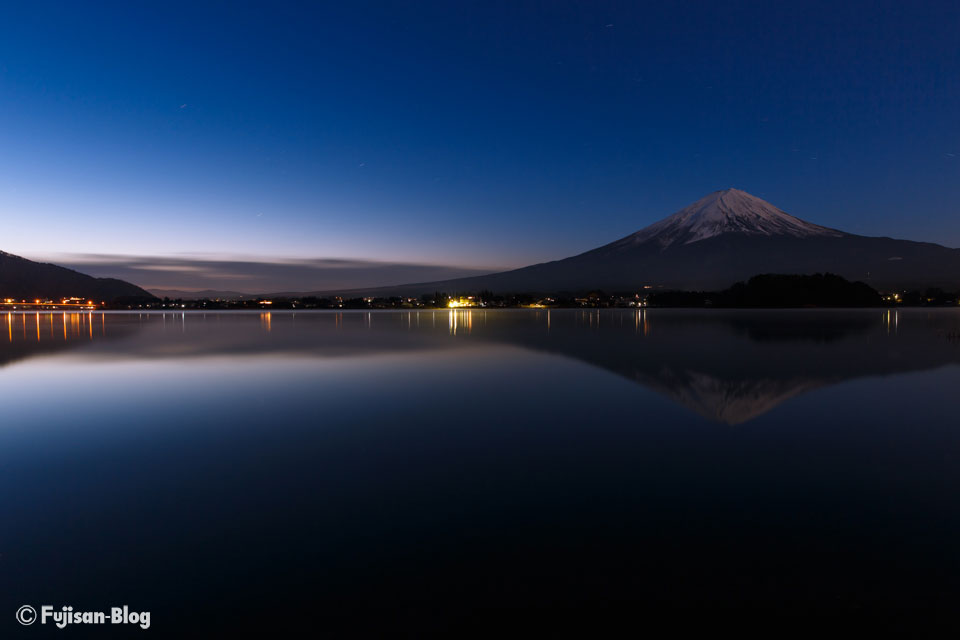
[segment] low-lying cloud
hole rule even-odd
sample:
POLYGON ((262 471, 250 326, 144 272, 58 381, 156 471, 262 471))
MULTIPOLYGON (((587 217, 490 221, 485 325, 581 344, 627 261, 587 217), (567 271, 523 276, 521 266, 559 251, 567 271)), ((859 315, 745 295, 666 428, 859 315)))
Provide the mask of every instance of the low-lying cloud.
POLYGON ((278 261, 250 261, 234 259, 103 255, 99 254, 71 254, 50 261, 96 277, 120 278, 152 291, 224 291, 255 294, 267 293, 332 291, 395 285, 480 275, 492 271, 454 266, 372 261, 359 259, 321 259, 278 261))

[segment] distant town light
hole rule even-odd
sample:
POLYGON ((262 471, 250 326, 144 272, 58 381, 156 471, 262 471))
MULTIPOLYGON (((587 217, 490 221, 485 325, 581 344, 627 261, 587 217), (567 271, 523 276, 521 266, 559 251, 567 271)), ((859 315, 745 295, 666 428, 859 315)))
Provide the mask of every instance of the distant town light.
POLYGON ((450 308, 466 308, 479 306, 478 302, 474 298, 473 296, 465 297, 462 296, 457 299, 451 298, 446 305, 450 308))

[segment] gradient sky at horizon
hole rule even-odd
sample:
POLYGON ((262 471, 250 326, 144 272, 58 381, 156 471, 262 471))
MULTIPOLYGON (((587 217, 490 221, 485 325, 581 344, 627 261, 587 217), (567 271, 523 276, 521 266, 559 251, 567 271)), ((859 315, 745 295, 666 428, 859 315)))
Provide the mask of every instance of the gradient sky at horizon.
POLYGON ((206 256, 218 260, 350 259, 496 269, 565 257, 630 234, 714 190, 737 186, 809 221, 867 235, 888 235, 960 247, 960 72, 960 5, 954 2, 648 3, 562 2, 274 3, 40 3, 4 4, 0 21, 0 211, 5 225, 0 250, 53 261, 68 254, 114 254, 126 256, 206 256))

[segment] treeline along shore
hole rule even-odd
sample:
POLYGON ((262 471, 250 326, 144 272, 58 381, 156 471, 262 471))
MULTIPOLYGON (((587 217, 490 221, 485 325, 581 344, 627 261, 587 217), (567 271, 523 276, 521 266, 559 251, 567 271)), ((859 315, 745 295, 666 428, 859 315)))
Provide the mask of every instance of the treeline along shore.
POLYGON ((318 295, 273 297, 267 295, 246 297, 242 299, 160 299, 112 306, 119 309, 221 309, 225 310, 362 309, 525 308, 629 308, 633 307, 698 308, 846 308, 920 306, 960 306, 960 292, 934 288, 879 292, 863 282, 852 282, 831 273, 807 275, 781 274, 761 274, 719 291, 682 291, 647 287, 638 291, 620 292, 591 291, 572 293, 515 293, 503 294, 491 291, 439 292, 413 297, 395 296, 385 297, 363 296, 318 295))

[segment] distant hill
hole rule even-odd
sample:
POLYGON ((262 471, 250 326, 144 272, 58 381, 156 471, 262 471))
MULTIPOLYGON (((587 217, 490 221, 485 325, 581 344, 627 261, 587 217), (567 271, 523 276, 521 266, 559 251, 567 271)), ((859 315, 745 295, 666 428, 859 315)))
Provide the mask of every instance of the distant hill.
POLYGON ((830 273, 809 275, 765 274, 755 276, 745 283, 741 282, 726 290, 721 297, 722 304, 733 307, 790 307, 803 306, 832 307, 875 306, 882 303, 881 295, 863 282, 850 282, 839 276, 830 273))
POLYGON ((735 188, 714 192, 676 213, 633 234, 593 250, 568 258, 490 275, 363 290, 374 295, 417 295, 441 290, 449 293, 488 290, 498 293, 586 291, 592 290, 629 291, 644 287, 695 290, 718 290, 761 273, 813 274, 827 272, 883 290, 937 287, 953 290, 960 288, 960 251, 936 244, 856 235, 810 223, 786 213, 765 201, 735 188))
POLYGON ((746 282, 740 282, 727 289, 717 292, 655 291, 648 296, 648 301, 652 306, 681 307, 778 308, 813 307, 866 307, 882 305, 882 295, 862 282, 850 282, 839 276, 827 273, 810 275, 764 274, 755 276, 746 282))
POLYGON ((124 299, 152 299, 154 296, 141 288, 121 280, 109 278, 96 278, 56 265, 36 262, 0 251, 0 298, 27 299, 41 298, 54 300, 67 297, 80 297, 100 301, 113 302, 124 299))
POLYGON ((233 291, 209 290, 192 291, 171 289, 149 289, 148 291, 153 295, 159 298, 169 298, 173 300, 179 299, 184 300, 209 300, 213 299, 228 300, 244 300, 262 297, 255 294, 242 293, 233 291))

